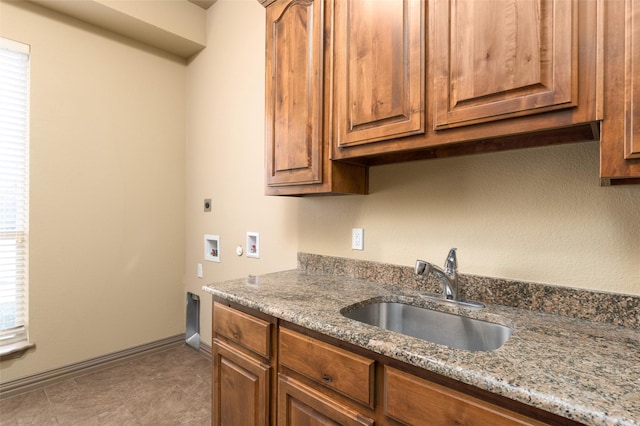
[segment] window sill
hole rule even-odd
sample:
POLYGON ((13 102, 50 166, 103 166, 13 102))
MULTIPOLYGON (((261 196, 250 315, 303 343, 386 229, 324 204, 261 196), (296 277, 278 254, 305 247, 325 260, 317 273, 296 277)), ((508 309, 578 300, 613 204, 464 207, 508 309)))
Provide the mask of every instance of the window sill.
POLYGON ((11 344, 0 347, 0 360, 4 361, 10 359, 19 358, 28 350, 35 347, 35 343, 30 343, 25 340, 11 344))

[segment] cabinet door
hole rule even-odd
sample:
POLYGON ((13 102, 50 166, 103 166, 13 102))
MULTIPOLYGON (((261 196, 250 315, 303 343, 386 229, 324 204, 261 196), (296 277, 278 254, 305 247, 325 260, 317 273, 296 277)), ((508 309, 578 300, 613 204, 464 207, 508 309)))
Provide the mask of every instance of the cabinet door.
POLYGON ((280 375, 278 382, 278 426, 313 426, 330 425, 355 426, 374 425, 373 421, 354 410, 326 397, 320 393, 286 376, 280 375))
POLYGON ((625 54, 626 58, 625 65, 625 83, 626 87, 625 96, 625 159, 640 158, 640 0, 626 0, 626 9, 625 13, 626 17, 625 54))
POLYGON ((434 76, 435 128, 440 129, 497 120, 505 118, 576 106, 578 98, 578 8, 575 0, 516 0, 507 2, 499 0, 436 0, 434 12, 434 76))
POLYGON ((323 156, 322 127, 323 99, 322 95, 323 63, 323 2, 308 0, 278 0, 267 7, 266 53, 266 165, 268 186, 281 186, 318 183, 322 182, 322 160, 323 156))
POLYGON ((212 426, 267 426, 269 422, 269 409, 270 367, 242 353, 214 338, 212 350, 212 426))
POLYGON ((600 175, 602 183, 606 185, 633 183, 640 184, 640 17, 640 0, 604 1, 604 11, 606 19, 604 30, 604 118, 601 124, 600 157, 600 175))
POLYGON ((335 36, 334 71, 335 101, 334 105, 335 137, 338 148, 420 133, 424 133, 425 127, 425 31, 425 3, 420 0, 346 0, 335 2, 335 36))

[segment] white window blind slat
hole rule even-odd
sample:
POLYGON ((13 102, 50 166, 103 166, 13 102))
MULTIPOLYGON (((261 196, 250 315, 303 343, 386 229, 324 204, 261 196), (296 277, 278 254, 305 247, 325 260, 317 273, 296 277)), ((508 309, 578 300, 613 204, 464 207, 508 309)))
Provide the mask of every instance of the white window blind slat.
POLYGON ((28 192, 29 160, 28 156, 29 104, 29 46, 10 40, 0 38, 0 346, 12 344, 27 339, 27 326, 28 238, 28 192))

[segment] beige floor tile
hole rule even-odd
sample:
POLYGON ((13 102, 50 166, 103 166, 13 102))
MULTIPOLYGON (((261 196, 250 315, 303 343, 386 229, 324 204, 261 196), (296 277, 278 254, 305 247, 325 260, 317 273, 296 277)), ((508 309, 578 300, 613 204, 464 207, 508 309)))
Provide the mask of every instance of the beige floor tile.
POLYGON ((210 360, 186 345, 142 358, 100 370, 20 395, 0 400, 0 426, 39 425, 64 426, 68 425, 95 426, 183 425, 206 426, 210 424, 211 367, 210 360))
POLYGON ((0 400, 0 425, 57 425, 51 406, 44 391, 40 389, 6 399, 0 400))

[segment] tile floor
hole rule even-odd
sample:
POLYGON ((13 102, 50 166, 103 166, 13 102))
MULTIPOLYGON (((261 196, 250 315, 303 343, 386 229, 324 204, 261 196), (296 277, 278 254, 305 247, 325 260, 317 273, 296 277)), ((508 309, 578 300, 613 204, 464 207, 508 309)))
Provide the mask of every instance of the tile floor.
POLYGON ((116 426, 135 425, 210 425, 210 410, 211 374, 210 359, 185 345, 97 371, 23 394, 0 400, 0 426, 27 425, 112 425, 116 426))

